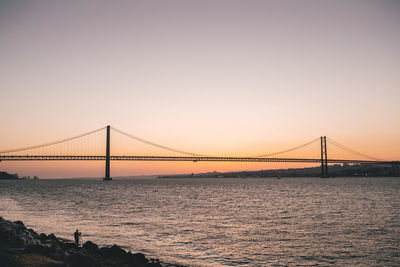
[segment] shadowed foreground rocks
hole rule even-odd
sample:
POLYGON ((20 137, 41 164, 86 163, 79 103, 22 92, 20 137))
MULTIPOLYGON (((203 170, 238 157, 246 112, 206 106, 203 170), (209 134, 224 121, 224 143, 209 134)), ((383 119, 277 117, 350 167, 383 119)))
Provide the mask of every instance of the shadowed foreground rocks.
POLYGON ((127 252, 118 246, 106 247, 100 248, 95 244, 88 240, 82 247, 77 247, 74 243, 64 240, 58 238, 53 234, 48 235, 44 234, 38 234, 31 229, 27 229, 21 221, 11 222, 0 217, 0 266, 4 267, 11 266, 29 266, 33 267, 40 266, 46 266, 50 267, 61 266, 69 267, 126 266, 152 266, 156 267, 167 266, 178 266, 180 265, 165 264, 161 265, 161 263, 152 259, 149 261, 144 254, 127 252))

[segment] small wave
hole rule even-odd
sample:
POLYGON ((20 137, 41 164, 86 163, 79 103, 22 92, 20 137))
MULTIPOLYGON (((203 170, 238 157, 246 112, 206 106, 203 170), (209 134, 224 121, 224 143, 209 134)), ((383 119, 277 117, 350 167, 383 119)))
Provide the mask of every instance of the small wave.
POLYGON ((129 225, 127 226, 134 225, 142 225, 145 223, 139 222, 124 222, 120 224, 123 225, 129 225))

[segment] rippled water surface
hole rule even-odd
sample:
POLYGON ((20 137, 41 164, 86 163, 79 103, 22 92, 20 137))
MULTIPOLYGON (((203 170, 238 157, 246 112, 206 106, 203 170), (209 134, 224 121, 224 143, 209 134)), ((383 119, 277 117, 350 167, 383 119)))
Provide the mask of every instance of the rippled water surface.
POLYGON ((330 179, 308 178, 288 179, 116 179, 110 182, 86 179, 62 180, 38 180, 0 181, 0 216, 10 220, 21 220, 38 232, 54 233, 58 236, 71 239, 76 227, 82 232, 84 241, 90 240, 103 245, 119 244, 134 252, 142 252, 151 257, 158 257, 164 261, 205 266, 266 266, 273 265, 396 266, 400 266, 400 178, 342 178, 330 179))

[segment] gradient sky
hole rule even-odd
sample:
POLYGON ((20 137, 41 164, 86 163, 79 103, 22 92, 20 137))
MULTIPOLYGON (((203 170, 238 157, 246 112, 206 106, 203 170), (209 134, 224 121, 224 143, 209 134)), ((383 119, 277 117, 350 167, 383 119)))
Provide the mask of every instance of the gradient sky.
MULTIPOLYGON (((400 1, 345 1, 0 1, 0 111, 1 117, 0 150, 43 143, 72 136, 110 124, 124 131, 168 146, 203 154, 245 153, 250 154, 270 153, 303 143, 322 135, 326 135, 361 152, 387 159, 400 159, 400 1)), ((0 170, 44 177, 101 176, 104 171, 103 163, 83 162, 46 163, 34 162, 0 162, 0 170)), ((131 163, 113 163, 112 175, 149 174, 239 169, 264 169, 270 166, 257 164, 193 163, 131 163)))

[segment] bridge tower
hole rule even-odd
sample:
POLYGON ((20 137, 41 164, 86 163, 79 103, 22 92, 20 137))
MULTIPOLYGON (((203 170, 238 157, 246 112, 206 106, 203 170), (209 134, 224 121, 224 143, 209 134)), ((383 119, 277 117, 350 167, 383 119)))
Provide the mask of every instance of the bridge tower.
POLYGON ((110 176, 110 126, 108 125, 106 129, 107 133, 106 140, 106 157, 105 174, 105 178, 104 176, 103 180, 112 180, 112 178, 110 176))
POLYGON ((329 177, 328 172, 328 164, 327 153, 326 136, 320 137, 321 143, 321 178, 325 178, 329 177))

